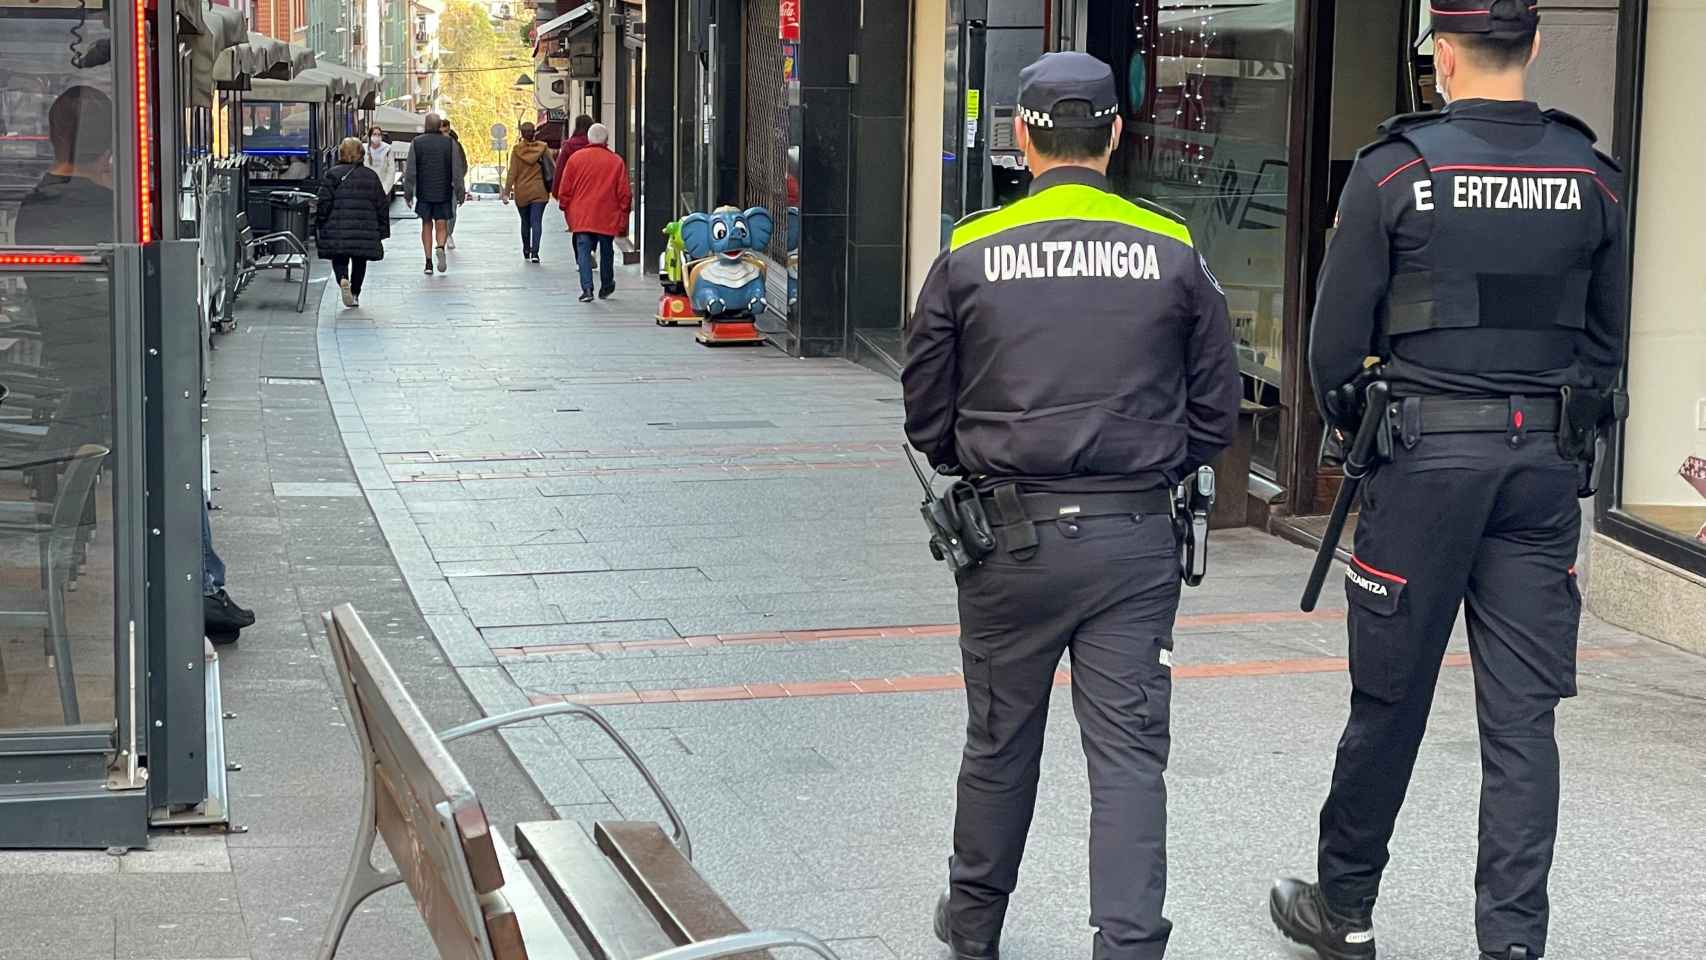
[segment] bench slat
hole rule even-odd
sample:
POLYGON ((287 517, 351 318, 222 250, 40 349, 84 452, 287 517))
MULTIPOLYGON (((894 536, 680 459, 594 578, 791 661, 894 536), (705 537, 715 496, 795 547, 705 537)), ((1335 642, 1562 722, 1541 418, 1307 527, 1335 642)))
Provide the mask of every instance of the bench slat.
MULTIPOLYGON (((611 858, 663 928, 680 945, 748 931, 748 927, 730 909, 655 822, 601 821, 594 826, 597 845, 611 858)), ((741 955, 749 960, 771 957, 767 951, 741 955)))
POLYGON ((615 866, 602 853, 576 822, 569 821, 548 821, 516 824, 517 843, 523 855, 535 863, 546 886, 596 960, 633 960, 677 945, 654 920, 615 866))
POLYGON ((499 842, 494 845, 505 877, 502 892, 514 921, 513 929, 520 940, 509 944, 507 934, 496 930, 492 932, 493 956, 500 960, 510 957, 527 957, 531 960, 578 960, 581 956, 538 891, 528 873, 506 844, 499 842))

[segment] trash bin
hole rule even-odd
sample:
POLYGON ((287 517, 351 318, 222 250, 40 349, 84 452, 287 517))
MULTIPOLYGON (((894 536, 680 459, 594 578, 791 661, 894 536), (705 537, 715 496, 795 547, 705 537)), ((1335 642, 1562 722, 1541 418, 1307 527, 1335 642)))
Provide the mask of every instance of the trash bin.
POLYGON ((293 234, 307 246, 311 239, 310 223, 317 196, 301 191, 273 191, 267 199, 272 211, 274 232, 288 231, 293 234))

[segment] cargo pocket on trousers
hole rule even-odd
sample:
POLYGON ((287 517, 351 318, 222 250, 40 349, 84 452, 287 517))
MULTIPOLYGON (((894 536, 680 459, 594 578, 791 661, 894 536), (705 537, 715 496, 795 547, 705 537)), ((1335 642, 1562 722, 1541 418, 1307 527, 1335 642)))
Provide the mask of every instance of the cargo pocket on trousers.
POLYGON ((1350 608, 1348 615, 1350 673, 1354 688, 1362 694, 1387 703, 1396 703, 1403 698, 1410 679, 1411 652, 1408 631, 1409 610, 1403 596, 1408 582, 1401 577, 1372 568, 1354 558, 1346 569, 1346 593, 1350 608))
POLYGON ((962 666, 967 696, 969 722, 978 731, 988 731, 992 705, 991 667, 988 657, 962 646, 962 666))

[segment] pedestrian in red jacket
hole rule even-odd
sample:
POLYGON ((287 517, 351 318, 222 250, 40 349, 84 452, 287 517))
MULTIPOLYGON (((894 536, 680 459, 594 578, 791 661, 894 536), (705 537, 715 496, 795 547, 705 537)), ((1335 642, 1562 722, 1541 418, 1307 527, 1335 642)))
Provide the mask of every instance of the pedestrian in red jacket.
MULTIPOLYGON (((579 150, 589 145, 587 134, 594 122, 593 117, 583 114, 576 118, 573 135, 563 141, 558 157, 559 166, 566 165, 569 159, 579 150)), ((569 206, 564 191, 565 178, 559 177, 554 194, 565 220, 565 231, 572 231, 572 227, 569 223, 569 206)))
POLYGON ((610 130, 604 124, 593 124, 588 131, 589 145, 577 151, 562 169, 559 180, 574 238, 582 289, 581 302, 593 301, 593 254, 596 247, 600 269, 599 299, 606 299, 614 293, 613 239, 628 233, 632 198, 629 175, 623 160, 608 148, 610 130))

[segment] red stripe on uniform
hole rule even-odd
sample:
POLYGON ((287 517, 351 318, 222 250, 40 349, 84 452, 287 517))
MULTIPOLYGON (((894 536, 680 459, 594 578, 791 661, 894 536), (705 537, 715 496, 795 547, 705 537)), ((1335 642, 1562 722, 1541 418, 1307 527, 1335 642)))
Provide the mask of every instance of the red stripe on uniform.
POLYGON ((1407 170, 1423 162, 1423 158, 1418 157, 1395 170, 1378 182, 1377 188, 1384 187, 1387 183, 1407 170))
POLYGON ((1407 585, 1408 580, 1401 576, 1381 570, 1370 565, 1354 555, 1351 558, 1354 564, 1360 567, 1367 572, 1375 575, 1398 583, 1407 585))

